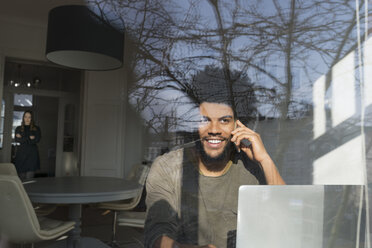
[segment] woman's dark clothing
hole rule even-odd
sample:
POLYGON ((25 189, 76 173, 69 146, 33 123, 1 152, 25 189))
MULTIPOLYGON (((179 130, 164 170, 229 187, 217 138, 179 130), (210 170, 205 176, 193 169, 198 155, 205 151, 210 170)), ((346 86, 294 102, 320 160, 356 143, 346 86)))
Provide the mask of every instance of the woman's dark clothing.
POLYGON ((33 130, 30 130, 30 125, 25 125, 22 131, 22 126, 18 126, 15 131, 15 140, 16 142, 21 143, 16 152, 15 165, 18 173, 22 173, 30 171, 35 171, 40 169, 40 161, 37 144, 40 141, 41 135, 40 127, 34 126, 33 130), (19 134, 23 137, 19 138, 16 135, 19 134), (30 136, 35 136, 35 138, 31 140, 30 136))

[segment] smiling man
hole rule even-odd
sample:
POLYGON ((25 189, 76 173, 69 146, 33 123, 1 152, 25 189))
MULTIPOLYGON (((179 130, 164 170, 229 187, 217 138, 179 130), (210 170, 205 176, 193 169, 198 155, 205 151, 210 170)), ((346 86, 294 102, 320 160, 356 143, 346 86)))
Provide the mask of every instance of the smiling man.
POLYGON ((194 147, 176 150, 159 157, 154 161, 146 184, 147 196, 146 202, 148 211, 145 228, 145 247, 177 248, 200 247, 234 247, 237 214, 238 190, 241 185, 274 184, 285 184, 272 160, 268 154, 259 135, 245 126, 237 119, 233 109, 228 101, 203 101, 199 107, 201 121, 198 128, 199 138, 194 147), (249 146, 243 144, 243 140, 249 140, 249 146))

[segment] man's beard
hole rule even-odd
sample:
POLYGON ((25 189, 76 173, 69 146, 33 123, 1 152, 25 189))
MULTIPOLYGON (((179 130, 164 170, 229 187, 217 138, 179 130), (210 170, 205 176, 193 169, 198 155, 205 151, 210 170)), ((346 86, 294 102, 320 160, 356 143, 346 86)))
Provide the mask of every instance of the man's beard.
POLYGON ((214 172, 220 171, 223 169, 225 164, 221 164, 221 163, 226 161, 226 163, 229 158, 230 160, 231 153, 233 149, 233 143, 229 141, 222 152, 218 156, 214 157, 209 156, 206 152, 201 142, 201 140, 198 140, 195 145, 196 149, 199 154, 202 161, 206 168, 210 171, 216 171, 214 172))

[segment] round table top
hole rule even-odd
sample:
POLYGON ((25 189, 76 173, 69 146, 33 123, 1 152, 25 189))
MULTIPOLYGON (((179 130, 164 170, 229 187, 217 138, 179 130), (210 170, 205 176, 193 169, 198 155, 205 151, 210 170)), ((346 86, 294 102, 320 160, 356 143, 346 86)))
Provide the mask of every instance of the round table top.
POLYGON ((39 203, 51 203, 58 204, 56 203, 75 204, 92 203, 112 201, 128 199, 135 197, 138 193, 141 187, 137 182, 129 181, 124 179, 108 177, 100 177, 82 176, 80 177, 52 177, 36 178, 28 182, 24 182, 24 187, 31 201, 39 203))

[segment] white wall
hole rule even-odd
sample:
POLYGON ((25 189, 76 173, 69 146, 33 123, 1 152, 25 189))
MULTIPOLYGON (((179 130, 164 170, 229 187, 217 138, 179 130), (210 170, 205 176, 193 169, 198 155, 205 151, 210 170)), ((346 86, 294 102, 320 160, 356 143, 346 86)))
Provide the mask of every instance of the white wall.
POLYGON ((7 18, 0 16, 0 53, 3 53, 7 57, 35 60, 43 61, 47 60, 45 58, 46 30, 46 25, 43 25, 29 22, 26 20, 10 20, 7 18))
POLYGON ((124 175, 127 175, 130 171, 131 167, 137 164, 142 162, 144 158, 144 149, 146 145, 145 142, 146 132, 141 117, 128 104, 126 108, 126 116, 124 145, 124 149, 122 153, 124 154, 124 175))
MULTIPOLYGON (((332 184, 337 185, 362 185, 367 183, 365 158, 366 154, 364 143, 366 138, 365 133, 361 130, 361 125, 368 128, 368 123, 361 123, 361 112, 368 106, 359 105, 362 101, 361 96, 368 96, 369 78, 366 73, 365 79, 366 91, 360 94, 359 83, 356 79, 358 74, 358 68, 355 63, 357 54, 353 50, 334 65, 331 71, 331 83, 329 91, 330 96, 327 100, 324 75, 314 83, 314 92, 313 96, 314 108, 314 151, 320 155, 313 158, 313 184, 324 185, 332 184), (330 118, 325 118, 328 110, 330 114, 330 118), (330 107, 327 107, 326 100, 330 103, 330 107)), ((370 61, 368 51, 371 42, 371 38, 363 46, 366 55, 364 63, 365 67, 363 71, 368 72, 370 61)))

